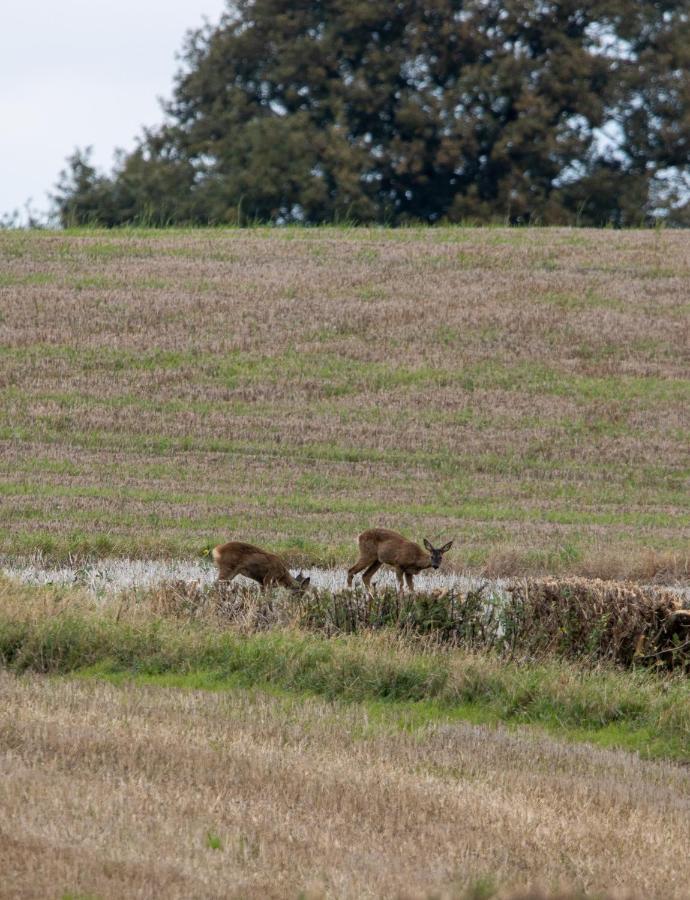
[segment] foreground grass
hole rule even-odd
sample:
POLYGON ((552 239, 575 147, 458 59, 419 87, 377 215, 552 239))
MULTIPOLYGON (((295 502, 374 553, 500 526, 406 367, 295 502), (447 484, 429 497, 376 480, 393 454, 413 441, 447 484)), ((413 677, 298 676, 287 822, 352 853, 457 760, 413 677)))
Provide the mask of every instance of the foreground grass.
POLYGON ((231 535, 269 544, 298 563, 341 564, 353 560, 357 532, 375 523, 457 541, 449 565, 504 574, 547 571, 667 579, 688 576, 687 427, 687 234, 553 229, 327 229, 152 231, 0 232, 0 552, 11 554, 188 556, 231 535))
POLYGON ((27 587, 2 578, 0 595, 0 769, 9 776, 0 780, 0 893, 15 897, 45 896, 263 898, 382 897, 538 900, 595 896, 682 898, 688 893, 684 861, 690 820, 690 770, 674 761, 690 762, 690 680, 642 671, 589 670, 560 662, 512 661, 400 639, 387 630, 329 640, 288 628, 258 632, 157 614, 142 594, 137 603, 93 599, 73 589, 27 587))
MULTIPOLYGON (((413 731, 435 724, 466 722, 476 725, 534 726, 560 739, 586 742, 597 747, 627 750, 647 759, 670 759, 690 763, 690 733, 685 725, 659 734, 657 718, 640 701, 640 690, 644 685, 637 685, 637 697, 629 696, 619 701, 617 709, 592 699, 592 685, 582 684, 565 692, 568 696, 555 696, 555 687, 562 688, 572 673, 563 673, 563 667, 535 666, 522 679, 509 669, 491 675, 471 670, 477 659, 455 659, 456 665, 464 662, 470 676, 485 682, 464 691, 453 691, 451 696, 429 699, 406 700, 404 690, 390 695, 376 685, 370 690, 351 690, 352 681, 345 680, 338 686, 313 683, 305 674, 297 681, 271 677, 254 678, 244 672, 229 674, 215 670, 199 669, 189 673, 158 672, 124 669, 111 661, 76 670, 74 676, 83 679, 97 679, 121 686, 130 684, 180 689, 224 692, 256 688, 275 696, 327 697, 333 703, 356 703, 368 714, 368 721, 405 731, 413 731)), ((609 682, 596 688, 607 692, 619 686, 609 682)), ((690 702, 690 696, 676 696, 673 701, 690 702)), ((352 679, 363 677, 360 669, 352 673, 352 679)), ((293 646, 291 652, 298 655, 300 650, 293 646)), ((410 673, 398 672, 399 677, 404 678, 410 673)), ((334 660, 336 667, 344 661, 334 660)))
POLYGON ((8 777, 0 779, 0 865, 3 896, 264 898, 379 897, 540 900, 592 896, 679 898, 687 896, 685 856, 690 815, 690 775, 685 767, 641 760, 634 755, 564 744, 534 733, 434 722, 406 731, 373 717, 369 704, 332 704, 322 699, 242 689, 224 692, 166 690, 130 682, 120 687, 101 682, 27 675, 20 678, 0 670, 0 765, 8 777))
POLYGON ((368 704, 372 712, 409 726, 459 718, 475 722, 536 725, 563 736, 636 751, 645 756, 690 760, 690 682, 684 677, 662 677, 646 671, 589 670, 557 661, 520 663, 496 657, 409 643, 385 632, 328 640, 286 628, 247 634, 206 623, 181 622, 157 616, 149 609, 102 603, 80 597, 76 592, 21 588, 5 581, 0 592, 0 662, 11 671, 71 674, 180 687, 222 690, 259 686, 283 692, 368 704))

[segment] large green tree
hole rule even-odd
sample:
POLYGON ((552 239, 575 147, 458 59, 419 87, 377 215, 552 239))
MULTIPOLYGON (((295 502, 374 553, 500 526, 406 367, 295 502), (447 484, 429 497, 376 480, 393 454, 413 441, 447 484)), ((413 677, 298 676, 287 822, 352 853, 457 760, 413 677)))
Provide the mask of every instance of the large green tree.
POLYGON ((110 177, 95 172, 84 154, 74 154, 58 188, 57 203, 63 222, 232 222, 250 220, 319 222, 343 219, 394 222, 462 219, 639 224, 660 204, 683 206, 684 191, 673 190, 690 170, 690 2, 619 0, 316 0, 237 0, 218 24, 189 34, 164 127, 145 132, 135 152, 120 156, 110 177))

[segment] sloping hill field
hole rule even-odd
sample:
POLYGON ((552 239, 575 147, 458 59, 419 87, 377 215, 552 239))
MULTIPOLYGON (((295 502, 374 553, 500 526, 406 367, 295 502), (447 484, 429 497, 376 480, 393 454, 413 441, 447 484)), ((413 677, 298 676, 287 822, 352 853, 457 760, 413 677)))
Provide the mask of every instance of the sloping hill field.
POLYGON ((374 523, 398 528, 413 537, 456 539, 447 565, 502 574, 546 571, 664 579, 688 575, 690 236, 684 232, 509 229, 356 230, 325 229, 0 233, 0 551, 7 557, 41 551, 56 558, 77 555, 187 556, 236 535, 286 552, 292 561, 335 565, 354 560, 356 533, 374 523))
POLYGON ((689 584, 690 234, 680 232, 507 229, 0 232, 0 569, 49 587, 26 586, 0 576, 0 790, 0 897, 271 897, 654 898, 687 897, 687 836, 690 819, 688 613, 679 607, 689 584), (343 564, 355 562, 357 532, 376 523, 453 545, 437 583, 421 577, 415 597, 342 591, 343 564), (303 598, 215 584, 203 550, 233 536, 282 550, 293 564, 335 567, 312 571, 315 593, 303 598), (682 584, 684 591, 563 576, 596 575, 682 584), (484 583, 477 575, 549 574, 555 578, 484 583))

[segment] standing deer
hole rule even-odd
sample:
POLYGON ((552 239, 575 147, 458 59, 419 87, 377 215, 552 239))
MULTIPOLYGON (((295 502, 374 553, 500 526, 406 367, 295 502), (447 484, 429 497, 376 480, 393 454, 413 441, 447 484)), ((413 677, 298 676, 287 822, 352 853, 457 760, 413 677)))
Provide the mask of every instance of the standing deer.
POLYGON ((309 586, 310 578, 301 574, 294 578, 281 558, 274 554, 247 543, 232 541, 215 547, 212 552, 213 559, 219 570, 218 581, 230 581, 237 575, 243 575, 259 583, 263 589, 280 585, 300 594, 309 586))
POLYGON ((398 582, 398 591, 402 593, 404 586, 403 577, 409 590, 413 590, 413 576, 426 568, 438 569, 441 564, 443 555, 452 547, 453 540, 437 550, 425 537, 424 544, 428 552, 424 551, 419 545, 388 529, 377 528, 364 531, 358 538, 360 558, 348 571, 347 585, 351 588, 353 576, 363 571, 362 579, 366 590, 371 596, 370 582, 373 576, 384 563, 395 568, 398 582))

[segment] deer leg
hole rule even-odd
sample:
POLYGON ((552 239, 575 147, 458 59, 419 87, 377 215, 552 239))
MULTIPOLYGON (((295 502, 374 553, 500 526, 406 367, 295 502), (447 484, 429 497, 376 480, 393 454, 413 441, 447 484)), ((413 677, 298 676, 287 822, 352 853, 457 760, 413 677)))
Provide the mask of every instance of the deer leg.
POLYGON ((230 582, 239 572, 239 567, 231 567, 229 568, 223 568, 219 569, 218 578, 217 580, 220 582, 230 582))
POLYGON ((405 574, 405 578, 409 592, 411 593, 414 591, 413 582, 414 577, 413 573, 407 572, 405 574))
POLYGON ((378 571, 382 564, 382 563, 376 560, 367 567, 362 576, 362 580, 366 590, 370 597, 373 596, 371 587, 370 586, 371 579, 376 572, 378 571))
POLYGON ((260 589, 264 589, 267 585, 263 577, 259 575, 253 574, 245 570, 240 566, 235 570, 234 575, 240 574, 249 579, 259 584, 260 589))
POLYGON ((404 591, 404 573, 402 568, 396 566, 396 574, 398 585, 398 594, 402 595, 404 591))
POLYGON ((368 568, 372 564, 373 560, 370 557, 360 556, 357 562, 348 570, 347 579, 347 586, 351 588, 353 577, 357 574, 368 568))

